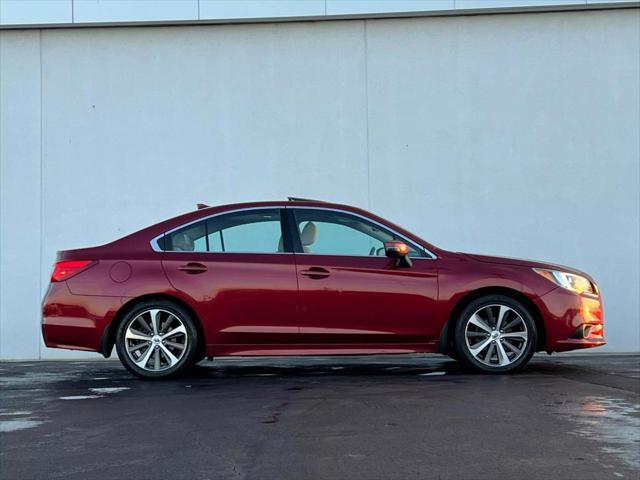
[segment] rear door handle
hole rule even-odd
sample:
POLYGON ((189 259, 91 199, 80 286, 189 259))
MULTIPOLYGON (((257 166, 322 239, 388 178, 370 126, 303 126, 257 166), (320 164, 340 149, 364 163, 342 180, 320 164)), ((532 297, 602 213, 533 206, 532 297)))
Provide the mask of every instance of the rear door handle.
POLYGON ((177 270, 183 271, 189 274, 196 274, 203 273, 207 271, 207 267, 203 264, 194 262, 187 263, 189 264, 179 266, 177 270))
POLYGON ((307 270, 304 270, 299 273, 312 279, 320 279, 325 278, 331 275, 330 271, 327 270, 321 267, 311 267, 307 270))

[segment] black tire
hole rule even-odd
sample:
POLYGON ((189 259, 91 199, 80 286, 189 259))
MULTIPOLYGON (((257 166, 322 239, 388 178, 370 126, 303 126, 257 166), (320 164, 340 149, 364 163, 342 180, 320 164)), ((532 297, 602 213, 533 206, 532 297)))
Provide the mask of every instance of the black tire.
POLYGON ((475 371, 500 374, 517 372, 526 365, 536 351, 537 333, 535 321, 530 311, 520 302, 508 296, 502 295, 490 295, 476 299, 466 306, 457 318, 454 335, 456 351, 461 362, 475 371), (503 331, 495 329, 502 306, 506 307, 501 327, 509 327, 514 321, 514 326, 503 331), (480 322, 476 317, 472 320, 474 314, 480 314, 480 322), (475 349, 476 356, 471 351, 475 349), (489 327, 488 332, 485 327, 489 327))
MULTIPOLYGON (((159 379, 172 377, 182 374, 198 361, 200 353, 199 349, 200 341, 196 321, 189 312, 180 306, 167 300, 150 300, 138 304, 126 313, 119 325, 116 335, 116 351, 121 362, 128 371, 142 378, 149 379, 159 379), (142 319, 151 318, 146 316, 150 310, 160 310, 159 323, 164 321, 166 325, 177 320, 184 325, 185 334, 177 334, 172 339, 182 340, 186 345, 183 350, 178 350, 165 346, 155 345, 150 342, 137 341, 137 346, 145 343, 149 344, 149 349, 160 349, 159 355, 165 362, 156 370, 142 367, 131 358, 137 353, 127 351, 127 342, 133 342, 125 338, 129 326, 136 320, 136 330, 140 331, 142 326, 137 319, 142 315, 142 319), (169 358, 163 351, 168 349, 178 360, 171 366, 169 358), (169 320, 169 313, 176 319, 169 320)), ((154 342, 165 343, 157 337, 161 335, 154 335, 154 342)), ((142 345, 141 351, 147 353, 146 347, 142 345)), ((179 323, 172 323, 169 327, 179 325, 179 323)), ((144 362, 148 366, 151 358, 144 362)), ((139 360, 144 361, 142 353, 139 360)), ((149 355, 155 355, 154 351, 149 355)))

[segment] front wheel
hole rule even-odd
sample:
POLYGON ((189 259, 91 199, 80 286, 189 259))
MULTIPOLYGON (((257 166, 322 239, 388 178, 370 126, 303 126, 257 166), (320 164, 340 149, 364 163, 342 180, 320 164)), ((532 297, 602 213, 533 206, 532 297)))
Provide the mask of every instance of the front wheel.
POLYGON ((121 363, 131 372, 143 378, 164 378, 177 375, 193 365, 198 357, 198 332, 194 320, 187 311, 171 302, 163 300, 143 302, 136 306, 126 314, 119 326, 116 338, 116 349, 121 363))
POLYGON ((528 309, 519 302, 507 296, 499 295, 492 295, 479 298, 471 302, 461 313, 456 324, 455 335, 456 348, 462 362, 476 370, 489 373, 508 373, 513 372, 525 366, 535 352, 537 336, 536 326, 532 316, 528 309))

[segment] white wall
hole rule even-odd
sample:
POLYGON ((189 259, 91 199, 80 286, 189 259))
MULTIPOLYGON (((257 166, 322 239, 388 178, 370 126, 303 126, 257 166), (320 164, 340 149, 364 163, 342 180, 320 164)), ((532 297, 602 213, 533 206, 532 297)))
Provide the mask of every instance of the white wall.
POLYGON ((41 352, 37 320, 40 315, 41 282, 46 274, 41 271, 43 260, 41 256, 42 224, 40 191, 41 187, 41 96, 40 31, 17 31, 10 34, 0 34, 0 358, 37 358, 41 352))
POLYGON ((0 28, 6 27, 53 26, 112 25, 138 23, 149 24, 168 22, 202 23, 243 21, 288 20, 299 18, 312 19, 329 19, 337 17, 388 16, 411 14, 431 15, 476 13, 501 11, 583 9, 640 6, 639 0, 0 0, 0 28))
POLYGON ((194 208, 196 202, 214 203, 305 196, 356 204, 395 220, 444 248, 549 260, 574 266, 592 273, 603 288, 609 351, 639 351, 639 299, 640 17, 637 10, 222 26, 0 31, 1 254, 0 358, 56 358, 72 356, 68 351, 47 350, 41 343, 38 310, 56 250, 100 244, 157 221, 194 208))

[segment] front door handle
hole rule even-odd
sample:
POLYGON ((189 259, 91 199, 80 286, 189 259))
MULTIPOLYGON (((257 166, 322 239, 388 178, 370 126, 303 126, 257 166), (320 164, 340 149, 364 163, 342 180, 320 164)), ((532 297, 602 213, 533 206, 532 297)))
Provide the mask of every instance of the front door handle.
POLYGON ((203 264, 194 262, 187 263, 189 264, 179 266, 177 270, 183 271, 189 274, 196 274, 203 273, 207 271, 207 267, 203 264))
POLYGON ((321 267, 310 267, 308 270, 304 270, 299 273, 312 279, 320 279, 328 277, 331 273, 327 270, 321 267))

